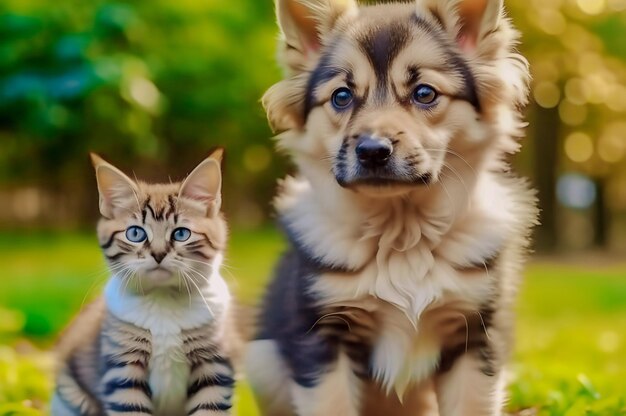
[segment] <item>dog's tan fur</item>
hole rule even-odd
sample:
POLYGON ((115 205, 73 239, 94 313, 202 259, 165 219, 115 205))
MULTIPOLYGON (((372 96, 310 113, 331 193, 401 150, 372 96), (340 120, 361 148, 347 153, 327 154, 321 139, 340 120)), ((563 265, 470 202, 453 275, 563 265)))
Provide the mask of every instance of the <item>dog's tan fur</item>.
POLYGON ((263 100, 272 127, 279 132, 278 147, 291 155, 299 169, 298 177, 284 179, 275 207, 300 244, 324 264, 340 268, 318 274, 313 287, 325 317, 354 323, 350 310, 365 312, 375 331, 367 336, 373 348, 369 364, 378 395, 364 394, 365 384, 353 375, 344 350, 315 388, 304 388, 295 383, 285 391, 271 387, 273 375, 290 373, 269 340, 252 342, 249 358, 264 361, 254 354, 263 354, 271 367, 254 366, 249 375, 267 414, 326 415, 333 408, 346 415, 385 414, 498 415, 504 399, 503 363, 511 349, 512 306, 528 241, 529 231, 536 220, 535 199, 525 182, 510 175, 506 157, 517 150, 523 126, 520 110, 526 102, 528 78, 527 61, 515 51, 518 37, 498 0, 420 0, 416 2, 359 6, 352 0, 277 0, 278 19, 283 32, 282 54, 287 76, 269 90, 263 100), (412 170, 429 177, 427 185, 408 182, 374 185, 355 180, 358 170, 354 152, 356 136, 365 133, 394 140, 393 157, 402 161, 420 155, 412 170), (417 83, 434 86, 440 95, 437 105, 426 110, 405 101, 417 83), (384 82, 368 47, 375 51, 385 29, 391 34, 383 39, 393 49, 395 35, 402 44, 387 63, 384 82), (338 112, 330 103, 333 91, 349 85, 360 101, 353 109, 338 112), (477 100, 473 100, 466 74, 453 62, 460 57, 472 77, 477 100), (466 345, 447 369, 442 369, 445 352, 466 345), (487 343, 491 356, 484 358, 484 350, 470 351, 472 343, 487 343), (320 69, 333 68, 312 86, 312 79, 320 69), (419 406, 415 403, 432 403, 432 388, 437 395, 436 406, 419 406), (417 68, 417 80, 411 78, 409 68, 417 68))

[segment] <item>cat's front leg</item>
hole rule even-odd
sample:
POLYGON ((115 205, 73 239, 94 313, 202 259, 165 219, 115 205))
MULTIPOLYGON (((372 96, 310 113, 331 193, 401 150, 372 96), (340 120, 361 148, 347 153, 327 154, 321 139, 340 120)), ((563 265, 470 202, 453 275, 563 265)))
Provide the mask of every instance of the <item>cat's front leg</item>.
POLYGON ((103 327, 101 349, 102 368, 100 386, 100 393, 105 413, 109 416, 119 415, 128 416, 144 416, 153 414, 153 406, 148 379, 148 366, 151 353, 151 340, 149 332, 110 317, 103 327))
POLYGON ((190 367, 190 374, 187 395, 186 411, 187 415, 200 416, 231 415, 232 401, 235 384, 235 375, 231 360, 212 342, 210 329, 202 330, 187 331, 184 335, 184 348, 190 367))

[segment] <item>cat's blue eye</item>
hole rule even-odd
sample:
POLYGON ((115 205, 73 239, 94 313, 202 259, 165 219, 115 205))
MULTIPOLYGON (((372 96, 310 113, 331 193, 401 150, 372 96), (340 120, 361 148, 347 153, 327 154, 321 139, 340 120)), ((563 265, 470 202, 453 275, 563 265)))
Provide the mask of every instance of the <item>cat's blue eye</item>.
POLYGON ((187 228, 181 227, 176 229, 175 229, 172 234, 172 239, 176 241, 182 242, 186 241, 190 238, 191 234, 191 231, 187 228))
POLYGON ((132 226, 127 229, 125 234, 127 239, 132 242, 137 243, 144 242, 147 238, 147 234, 145 230, 141 227, 137 226, 132 226))

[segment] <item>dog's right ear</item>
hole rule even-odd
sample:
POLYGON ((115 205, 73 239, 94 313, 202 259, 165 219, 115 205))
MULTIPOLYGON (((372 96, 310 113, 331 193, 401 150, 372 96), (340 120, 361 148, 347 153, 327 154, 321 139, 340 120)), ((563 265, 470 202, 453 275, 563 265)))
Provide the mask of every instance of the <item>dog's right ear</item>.
POLYGON ((283 63, 287 70, 296 74, 306 70, 308 64, 318 56, 322 43, 322 37, 332 29, 338 18, 348 13, 356 13, 358 6, 355 0, 276 0, 276 10, 278 22, 282 32, 282 55, 283 63))

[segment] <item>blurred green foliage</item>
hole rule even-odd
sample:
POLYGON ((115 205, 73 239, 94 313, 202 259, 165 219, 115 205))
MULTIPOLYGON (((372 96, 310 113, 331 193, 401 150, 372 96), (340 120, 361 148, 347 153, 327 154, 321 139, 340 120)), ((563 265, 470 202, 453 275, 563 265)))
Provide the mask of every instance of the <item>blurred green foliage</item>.
POLYGON ((228 196, 246 195, 253 200, 271 193, 277 167, 271 153, 270 133, 259 100, 263 92, 279 75, 274 59, 275 33, 273 2, 256 0, 204 1, 184 0, 178 1, 156 0, 148 2, 62 0, 52 7, 46 0, 6 0, 0 3, 0 184, 38 184, 65 192, 84 192, 93 186, 86 155, 91 150, 101 152, 126 169, 160 181, 183 176, 215 146, 222 145, 228 148, 228 159, 238 166, 228 170, 228 180, 238 185, 228 196), (148 162, 159 160, 158 166, 169 166, 166 175, 148 162))
MULTIPOLYGON (((0 211, 0 226, 26 225, 56 227, 89 224, 97 214, 95 190, 86 152, 96 150, 124 169, 146 179, 163 181, 180 178, 215 145, 227 146, 225 208, 235 222, 257 225, 266 218, 276 179, 286 171, 285 161, 272 150, 271 136, 259 100, 265 90, 281 76, 275 57, 277 32, 272 0, 155 0, 148 2, 125 0, 58 0, 52 8, 47 0, 3 0, 0 7, 0 191, 8 189, 14 203, 0 211), (18 198, 10 190, 35 189, 29 198, 18 198), (27 205, 37 209, 22 210, 27 205)), ((626 0, 507 0, 507 9, 523 36, 521 48, 530 61, 535 83, 528 117, 532 121, 518 168, 535 179, 543 203, 544 225, 550 238, 559 232, 554 187, 558 172, 577 171, 606 182, 598 183, 600 198, 608 199, 606 216, 626 211, 626 162, 626 0)), ((618 223, 606 221, 606 228, 618 223)))

